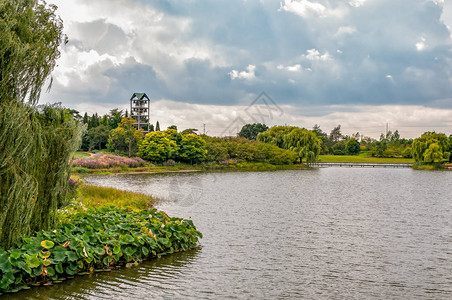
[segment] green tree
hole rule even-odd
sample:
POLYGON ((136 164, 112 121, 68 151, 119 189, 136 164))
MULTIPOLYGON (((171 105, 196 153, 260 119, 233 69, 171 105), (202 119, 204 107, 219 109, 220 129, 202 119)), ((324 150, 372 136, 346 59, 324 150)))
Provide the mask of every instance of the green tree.
POLYGON ((172 129, 177 131, 177 126, 176 125, 172 125, 167 128, 168 129, 172 129))
POLYGON ((8 248, 23 235, 42 229, 50 229, 54 224, 59 201, 65 196, 71 167, 69 161, 72 154, 78 147, 83 126, 70 115, 67 110, 58 105, 35 107, 44 83, 53 69, 59 54, 58 47, 64 39, 62 33, 63 27, 60 18, 55 15, 56 6, 48 6, 43 2, 27 0, 2 0, 0 4, 0 206, 0 247, 8 248), (24 104, 27 100, 29 105, 24 104))
POLYGON ((123 118, 116 129, 111 130, 110 135, 108 141, 108 148, 110 151, 117 150, 121 151, 128 150, 128 155, 130 158, 137 148, 143 137, 143 129, 137 130, 134 125, 135 121, 133 118, 127 117, 123 118))
POLYGON ((354 138, 348 139, 345 146, 347 154, 351 155, 355 155, 359 154, 360 150, 360 143, 354 138))
POLYGON ((160 131, 160 127, 159 122, 158 120, 156 123, 155 131, 160 131))
POLYGON ((56 5, 47 6, 44 2, 26 0, 1 0, 0 6, 0 101, 15 99, 22 102, 28 97, 29 103, 37 103, 43 84, 55 66, 57 59, 60 55, 58 48, 63 40, 63 25, 61 19, 55 15, 56 5))
POLYGON ((443 152, 440 146, 436 143, 433 143, 429 145, 430 146, 426 150, 423 155, 423 161, 429 163, 437 163, 442 161, 443 159, 443 152))
POLYGON ((402 156, 405 158, 412 158, 412 148, 410 147, 406 147, 402 152, 402 156))
POLYGON ((252 124, 248 124, 244 125, 239 133, 239 137, 242 137, 246 138, 250 140, 256 140, 258 134, 262 132, 264 132, 268 130, 268 126, 264 124, 259 123, 256 123, 252 124))
POLYGON ((281 148, 285 148, 284 141, 284 136, 288 134, 293 130, 297 128, 298 127, 288 126, 273 126, 265 132, 259 133, 256 140, 267 143, 272 144, 281 148))
POLYGON ((346 141, 342 140, 341 140, 333 144, 331 151, 332 150, 333 155, 345 155, 346 153, 346 141))
POLYGON ((138 154, 141 158, 151 161, 158 162, 163 162, 169 159, 175 158, 177 154, 178 148, 177 143, 173 140, 171 140, 167 133, 159 131, 151 132, 145 135, 145 136, 139 147, 138 154))
POLYGON ((96 147, 100 150, 106 147, 110 133, 108 126, 102 124, 96 127, 89 129, 86 135, 89 143, 89 150, 95 149, 96 147))
POLYGON ((109 125, 110 129, 114 129, 118 127, 118 124, 122 121, 123 117, 123 110, 119 110, 118 108, 115 108, 111 110, 110 111, 109 125))
MULTIPOLYGON (((341 141, 344 137, 341 132, 341 125, 338 125, 331 130, 330 134, 326 140, 326 147, 327 147, 329 152, 331 153, 335 153, 334 152, 333 148, 335 144, 341 141)), ((338 145, 340 146, 336 146, 336 150, 337 152, 339 148, 342 148, 342 145, 338 145)))
POLYGON ((184 130, 180 133, 183 134, 197 134, 198 129, 193 128, 189 128, 184 130))
POLYGON ((206 143, 200 136, 193 134, 186 134, 188 135, 183 135, 179 145, 179 158, 183 161, 189 162, 193 165, 193 162, 199 162, 203 161, 206 157, 207 152, 206 149, 206 143))
POLYGON ((284 136, 284 148, 291 150, 297 153, 301 164, 303 159, 306 159, 307 163, 315 162, 318 158, 320 151, 320 139, 311 131, 304 129, 299 128, 295 128, 288 134, 284 136))
POLYGON ((412 155, 416 162, 421 162, 432 163, 441 162, 443 157, 448 156, 446 153, 449 149, 449 141, 446 135, 442 133, 426 132, 421 137, 417 138, 413 141, 412 148, 412 155), (438 159, 441 155, 441 160, 438 159))
POLYGON ((257 140, 277 146, 281 148, 293 151, 299 156, 300 164, 304 158, 309 163, 317 161, 320 152, 321 142, 315 133, 303 128, 288 126, 273 126, 267 132, 258 133, 257 140))
POLYGON ((388 147, 387 144, 387 140, 383 138, 381 141, 375 142, 375 146, 372 150, 371 155, 372 153, 372 156, 380 157, 384 157, 385 151, 386 151, 388 147))
POLYGON ((328 135, 324 132, 321 130, 319 125, 315 124, 312 130, 320 140, 321 144, 321 149, 320 154, 326 154, 328 153, 328 149, 327 145, 328 135))

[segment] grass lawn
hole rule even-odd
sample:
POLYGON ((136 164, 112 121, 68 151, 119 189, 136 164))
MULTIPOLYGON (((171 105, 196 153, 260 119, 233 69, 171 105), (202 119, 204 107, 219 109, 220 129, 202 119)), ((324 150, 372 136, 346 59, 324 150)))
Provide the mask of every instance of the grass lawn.
POLYGON ((410 158, 381 158, 362 155, 351 156, 349 155, 319 155, 319 162, 340 162, 363 163, 414 163, 414 159, 410 158))
POLYGON ((84 185, 80 188, 81 190, 81 195, 79 199, 83 204, 86 207, 113 206, 125 208, 140 209, 148 209, 152 208, 156 201, 153 197, 139 193, 124 191, 109 187, 102 187, 91 185, 84 185))
POLYGON ((75 152, 73 156, 75 158, 79 158, 86 157, 90 156, 90 154, 86 152, 75 152))

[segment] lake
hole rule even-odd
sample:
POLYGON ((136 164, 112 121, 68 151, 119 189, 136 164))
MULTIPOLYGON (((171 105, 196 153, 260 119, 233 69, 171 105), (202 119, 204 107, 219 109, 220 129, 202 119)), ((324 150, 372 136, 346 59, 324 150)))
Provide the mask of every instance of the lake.
POLYGON ((147 174, 100 176, 86 178, 87 183, 146 193, 164 199, 156 206, 170 215, 192 219, 197 227, 204 235, 200 248, 143 263, 136 267, 77 277, 64 283, 49 287, 40 287, 17 294, 17 299, 247 299, 382 299, 452 299, 452 172, 435 172, 385 168, 333 168, 309 170, 262 172, 147 174))

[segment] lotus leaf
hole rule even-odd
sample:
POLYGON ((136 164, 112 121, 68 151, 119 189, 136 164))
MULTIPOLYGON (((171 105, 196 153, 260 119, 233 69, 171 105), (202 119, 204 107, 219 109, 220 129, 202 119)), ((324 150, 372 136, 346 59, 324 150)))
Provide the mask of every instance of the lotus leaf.
POLYGON ((54 242, 47 240, 45 240, 40 243, 40 244, 43 248, 48 249, 50 249, 54 247, 54 242))

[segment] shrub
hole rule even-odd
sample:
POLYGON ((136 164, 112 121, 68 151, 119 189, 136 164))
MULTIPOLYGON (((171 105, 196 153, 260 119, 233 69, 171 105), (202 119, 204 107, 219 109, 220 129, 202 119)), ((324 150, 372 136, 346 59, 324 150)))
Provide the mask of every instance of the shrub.
POLYGON ((99 169, 119 167, 123 166, 125 167, 134 168, 141 167, 145 166, 146 162, 142 159, 138 157, 134 157, 130 158, 113 155, 109 154, 97 153, 95 155, 88 157, 84 157, 74 160, 73 165, 76 167, 81 167, 91 169, 99 169))

